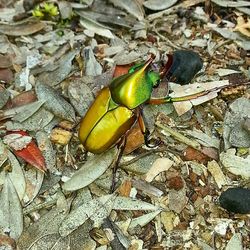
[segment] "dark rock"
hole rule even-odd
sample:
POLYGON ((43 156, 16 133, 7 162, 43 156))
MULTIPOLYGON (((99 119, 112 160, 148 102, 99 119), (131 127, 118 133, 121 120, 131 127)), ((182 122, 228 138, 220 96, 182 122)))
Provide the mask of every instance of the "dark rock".
POLYGON ((229 212, 231 212, 243 214, 250 213, 250 189, 242 188, 238 187, 240 188, 230 188, 223 192, 219 198, 220 205, 229 212))
POLYGON ((203 62, 198 53, 194 52, 195 51, 178 50, 173 53, 173 62, 168 74, 168 76, 169 80, 182 85, 187 84, 191 81, 198 71, 200 71, 203 65, 203 62))

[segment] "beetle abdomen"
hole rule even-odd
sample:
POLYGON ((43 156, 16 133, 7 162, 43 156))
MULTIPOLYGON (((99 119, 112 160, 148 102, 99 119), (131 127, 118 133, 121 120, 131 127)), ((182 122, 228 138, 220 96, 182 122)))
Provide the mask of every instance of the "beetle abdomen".
POLYGON ((123 106, 113 106, 110 111, 110 106, 111 96, 109 88, 103 88, 98 95, 86 114, 82 120, 80 124, 79 134, 79 138, 81 142, 84 146, 86 150, 95 153, 102 153, 116 143, 130 128, 134 124, 136 117, 133 112, 133 111, 123 106))
POLYGON ((129 130, 136 120, 136 117, 133 112, 125 107, 118 107, 109 111, 102 117, 89 134, 86 140, 83 144, 86 150, 95 153, 101 153, 108 149, 119 141, 120 138, 129 130))
POLYGON ((99 93, 95 100, 81 121, 79 131, 79 138, 82 144, 84 144, 88 136, 92 130, 99 121, 107 112, 109 108, 110 97, 110 93, 109 88, 103 88, 99 93))

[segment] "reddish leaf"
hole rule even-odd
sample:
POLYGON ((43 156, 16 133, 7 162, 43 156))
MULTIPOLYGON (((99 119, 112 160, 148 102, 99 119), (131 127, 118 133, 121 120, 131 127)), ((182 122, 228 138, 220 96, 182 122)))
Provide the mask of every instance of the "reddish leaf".
MULTIPOLYGON (((13 151, 15 155, 19 157, 25 161, 43 172, 47 170, 45 163, 45 160, 40 150, 37 146, 34 140, 32 140, 26 147, 20 150, 16 150, 12 148, 12 152, 13 151)), ((18 134, 24 136, 29 136, 29 134, 27 132, 23 131, 9 131, 8 134, 18 134)))
POLYGON ((6 83, 10 83, 13 79, 14 75, 13 77, 13 72, 9 69, 0 69, 0 80, 6 82, 6 83))
POLYGON ((37 101, 37 98, 35 92, 32 90, 28 90, 30 91, 23 92, 19 94, 12 99, 12 107, 17 107, 31 103, 37 101))
POLYGON ((204 164, 208 164, 207 163, 210 159, 210 157, 195 149, 191 147, 187 147, 184 152, 184 157, 183 155, 184 160, 188 161, 192 161, 195 160, 200 163, 204 164))
POLYGON ((129 65, 116 65, 113 76, 114 78, 128 73, 129 70, 132 66, 132 64, 127 64, 129 65))
POLYGON ((126 144, 124 151, 124 154, 128 154, 132 152, 136 149, 140 147, 144 142, 144 135, 142 133, 139 125, 138 122, 129 130, 129 131, 127 135, 126 144))

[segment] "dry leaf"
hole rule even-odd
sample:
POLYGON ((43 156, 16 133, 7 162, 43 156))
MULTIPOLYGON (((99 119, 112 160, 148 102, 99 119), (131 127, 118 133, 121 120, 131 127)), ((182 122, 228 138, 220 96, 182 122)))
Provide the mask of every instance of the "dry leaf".
POLYGON ((235 249, 239 250, 243 250, 242 241, 242 237, 241 233, 234 233, 234 234, 228 242, 226 247, 225 250, 235 250, 235 249))
POLYGON ((85 17, 81 17, 80 22, 81 26, 82 26, 88 30, 92 31, 98 35, 106 37, 112 39, 114 38, 114 36, 111 31, 106 28, 102 25, 95 21, 85 17))
POLYGON ((144 19, 144 11, 142 5, 141 5, 139 0, 131 0, 123 1, 113 0, 109 0, 110 2, 114 4, 114 6, 118 7, 125 10, 129 13, 134 16, 140 21, 144 19))
POLYGON ((112 162, 112 159, 113 161, 116 150, 117 149, 113 148, 99 155, 95 155, 84 164, 68 181, 63 184, 63 189, 70 191, 76 190, 84 187, 88 185, 94 181, 98 178, 105 172, 112 162))
POLYGON ((12 66, 12 62, 9 56, 5 55, 0 55, 0 68, 8 68, 12 66))
POLYGON ((80 79, 73 79, 70 84, 69 83, 68 90, 69 98, 71 103, 74 107, 77 113, 82 117, 85 115, 91 104, 94 100, 94 97, 92 92, 91 91, 90 87, 86 84, 85 83, 83 78, 78 78, 80 79))
POLYGON ((119 190, 119 194, 122 196, 129 197, 131 190, 132 185, 131 180, 124 180, 122 184, 120 185, 119 190))
POLYGON ((250 178, 250 156, 246 157, 248 158, 243 158, 236 155, 235 156, 236 151, 233 147, 232 149, 228 149, 226 152, 222 152, 220 155, 220 159, 224 167, 230 172, 236 175, 239 175, 246 179, 250 178))
POLYGON ((57 116, 66 120, 73 121, 74 123, 75 119, 75 114, 74 109, 57 91, 48 85, 39 83, 41 84, 36 84, 36 93, 38 97, 39 100, 45 102, 43 107, 48 110, 50 111, 57 116))
POLYGON ((214 1, 214 3, 219 5, 220 6, 229 8, 227 7, 245 7, 250 6, 250 5, 249 1, 240 0, 236 1, 224 0, 212 0, 213 3, 214 1))
POLYGON ((32 34, 37 32, 45 28, 46 24, 40 21, 36 21, 32 20, 34 21, 28 21, 16 24, 8 25, 10 24, 0 24, 0 33, 1 33, 12 36, 23 36, 32 34))
MULTIPOLYGON (((16 158, 7 148, 2 142, 0 139, 0 156, 1 154, 0 163, 3 162, 4 162, 8 159, 11 166, 11 172, 9 172, 9 176, 17 192, 19 199, 22 200, 25 194, 26 180, 25 182, 24 172, 22 166, 21 166, 16 158)), ((3 180, 0 180, 0 186, 3 182, 3 180)), ((3 170, 2 172, 3 176, 5 172, 3 170)))
POLYGON ((50 173, 57 173, 58 171, 56 168, 56 150, 54 149, 52 144, 49 138, 47 133, 42 131, 38 131, 36 134, 36 138, 38 146, 42 153, 45 159, 46 166, 48 169, 50 173))
POLYGON ((28 144, 32 141, 32 137, 19 134, 8 134, 3 137, 3 142, 7 145, 15 150, 20 150, 27 147, 28 144))
POLYGON ((138 199, 134 199, 127 197, 118 196, 115 200, 113 205, 113 209, 120 210, 132 210, 130 211, 139 210, 152 210, 154 211, 159 209, 159 207, 144 201, 138 199))
POLYGON ((114 201, 116 195, 112 194, 113 195, 109 195, 103 196, 99 198, 90 200, 90 201, 84 203, 80 206, 71 212, 64 220, 59 229, 60 236, 61 235, 65 237, 66 236, 74 230, 76 229, 87 221, 87 219, 91 218, 98 227, 102 224, 103 220, 108 216, 112 209, 114 201))
POLYGON ((4 185, 2 190, 0 194, 0 230, 4 232, 9 232, 9 234, 12 238, 17 239, 18 239, 22 232, 23 228, 23 217, 21 204, 14 186, 8 174, 6 176, 4 185))
POLYGON ((102 66, 98 62, 95 57, 92 48, 89 46, 88 46, 83 49, 83 55, 85 62, 85 75, 90 76, 96 76, 101 75, 102 71, 102 66))
POLYGON ((249 18, 246 22, 243 17, 244 16, 239 16, 237 19, 237 24, 235 28, 234 27, 234 31, 238 31, 244 35, 248 37, 250 37, 250 22, 249 18))
POLYGON ((166 9, 170 7, 175 4, 178 0, 170 0, 166 1, 158 0, 149 0, 147 1, 146 1, 142 4, 147 8, 153 10, 161 10, 166 9))
POLYGON ((136 228, 134 227, 140 226, 142 227, 146 225, 156 217, 162 210, 160 209, 161 210, 157 210, 146 214, 141 216, 134 219, 133 218, 129 226, 129 229, 136 228))
POLYGON ((25 196, 24 196, 23 200, 26 206, 32 202, 39 192, 43 183, 44 177, 44 176, 43 172, 39 171, 38 172, 35 168, 31 168, 24 172, 26 184, 25 196))
POLYGON ((4 87, 3 89, 0 85, 0 109, 1 109, 5 106, 9 99, 10 95, 9 91, 7 91, 4 87))
POLYGON ((153 164, 151 168, 149 170, 145 176, 145 180, 148 182, 150 182, 160 173, 164 171, 165 171, 169 170, 174 163, 174 162, 167 158, 158 158, 153 164))
POLYGON ((178 190, 178 191, 174 189, 170 189, 168 196, 169 198, 169 209, 175 211, 173 212, 179 213, 183 210, 187 203, 188 199, 186 195, 186 189, 184 186, 182 189, 178 190))
POLYGON ((27 138, 29 134, 24 131, 9 131, 10 134, 15 134, 20 135, 22 136, 18 139, 22 141, 19 144, 17 140, 13 143, 7 145, 11 146, 12 150, 16 156, 20 157, 21 158, 26 162, 30 164, 38 169, 42 171, 46 171, 47 170, 44 157, 43 156, 40 150, 37 146, 34 140, 29 141, 29 138, 23 141, 20 139, 23 137, 27 138), (16 149, 12 146, 14 146, 17 148, 22 148, 20 149, 16 149), (23 147, 21 146, 26 145, 23 147))
POLYGON ((0 81, 6 82, 7 83, 11 83, 13 79, 13 73, 9 68, 7 69, 0 69, 0 81))
POLYGON ((213 160, 213 161, 208 162, 208 166, 207 164, 208 170, 211 174, 215 180, 217 185, 219 189, 223 188, 221 187, 228 184, 227 180, 220 166, 217 162, 213 160))
POLYGON ((188 85, 183 85, 183 86, 176 84, 171 84, 171 88, 173 91, 173 93, 171 93, 171 97, 184 96, 192 94, 199 93, 203 91, 207 91, 211 90, 212 91, 203 96, 193 99, 189 101, 177 102, 174 103, 174 106, 179 116, 185 113, 192 108, 192 105, 196 106, 208 101, 216 97, 217 97, 217 92, 220 90, 214 90, 214 88, 217 88, 225 86, 229 84, 229 80, 222 80, 220 81, 213 81, 202 83, 196 83, 188 85))
POLYGON ((60 236, 58 232, 58 228, 61 222, 66 216, 65 211, 64 212, 62 208, 55 207, 45 214, 38 221, 34 223, 24 230, 24 231, 19 239, 18 245, 20 249, 21 250, 33 249, 35 248, 39 249, 36 245, 40 245, 40 249, 43 249, 44 249, 45 244, 46 246, 45 250, 49 245, 50 247, 53 242, 53 244, 57 243, 60 236), (39 240, 43 241, 44 239, 45 238, 46 243, 44 242, 39 244, 39 240), (47 236, 51 236, 47 238, 44 237, 47 236), (52 236, 57 238, 49 238, 52 237, 52 236))

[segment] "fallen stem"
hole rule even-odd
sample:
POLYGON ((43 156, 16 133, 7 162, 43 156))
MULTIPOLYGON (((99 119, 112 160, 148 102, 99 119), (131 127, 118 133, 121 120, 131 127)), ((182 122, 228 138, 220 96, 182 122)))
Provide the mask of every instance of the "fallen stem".
POLYGON ((123 168, 136 162, 140 159, 145 157, 151 154, 156 153, 160 153, 165 152, 167 151, 176 155, 180 155, 180 153, 174 150, 167 148, 162 149, 161 147, 161 149, 157 149, 148 151, 139 155, 128 161, 120 163, 119 168, 123 169, 123 168))
POLYGON ((160 128, 164 130, 164 131, 168 133, 177 140, 196 149, 199 150, 201 150, 201 145, 197 142, 188 138, 182 134, 176 131, 169 127, 163 125, 159 122, 156 122, 155 125, 160 128))

